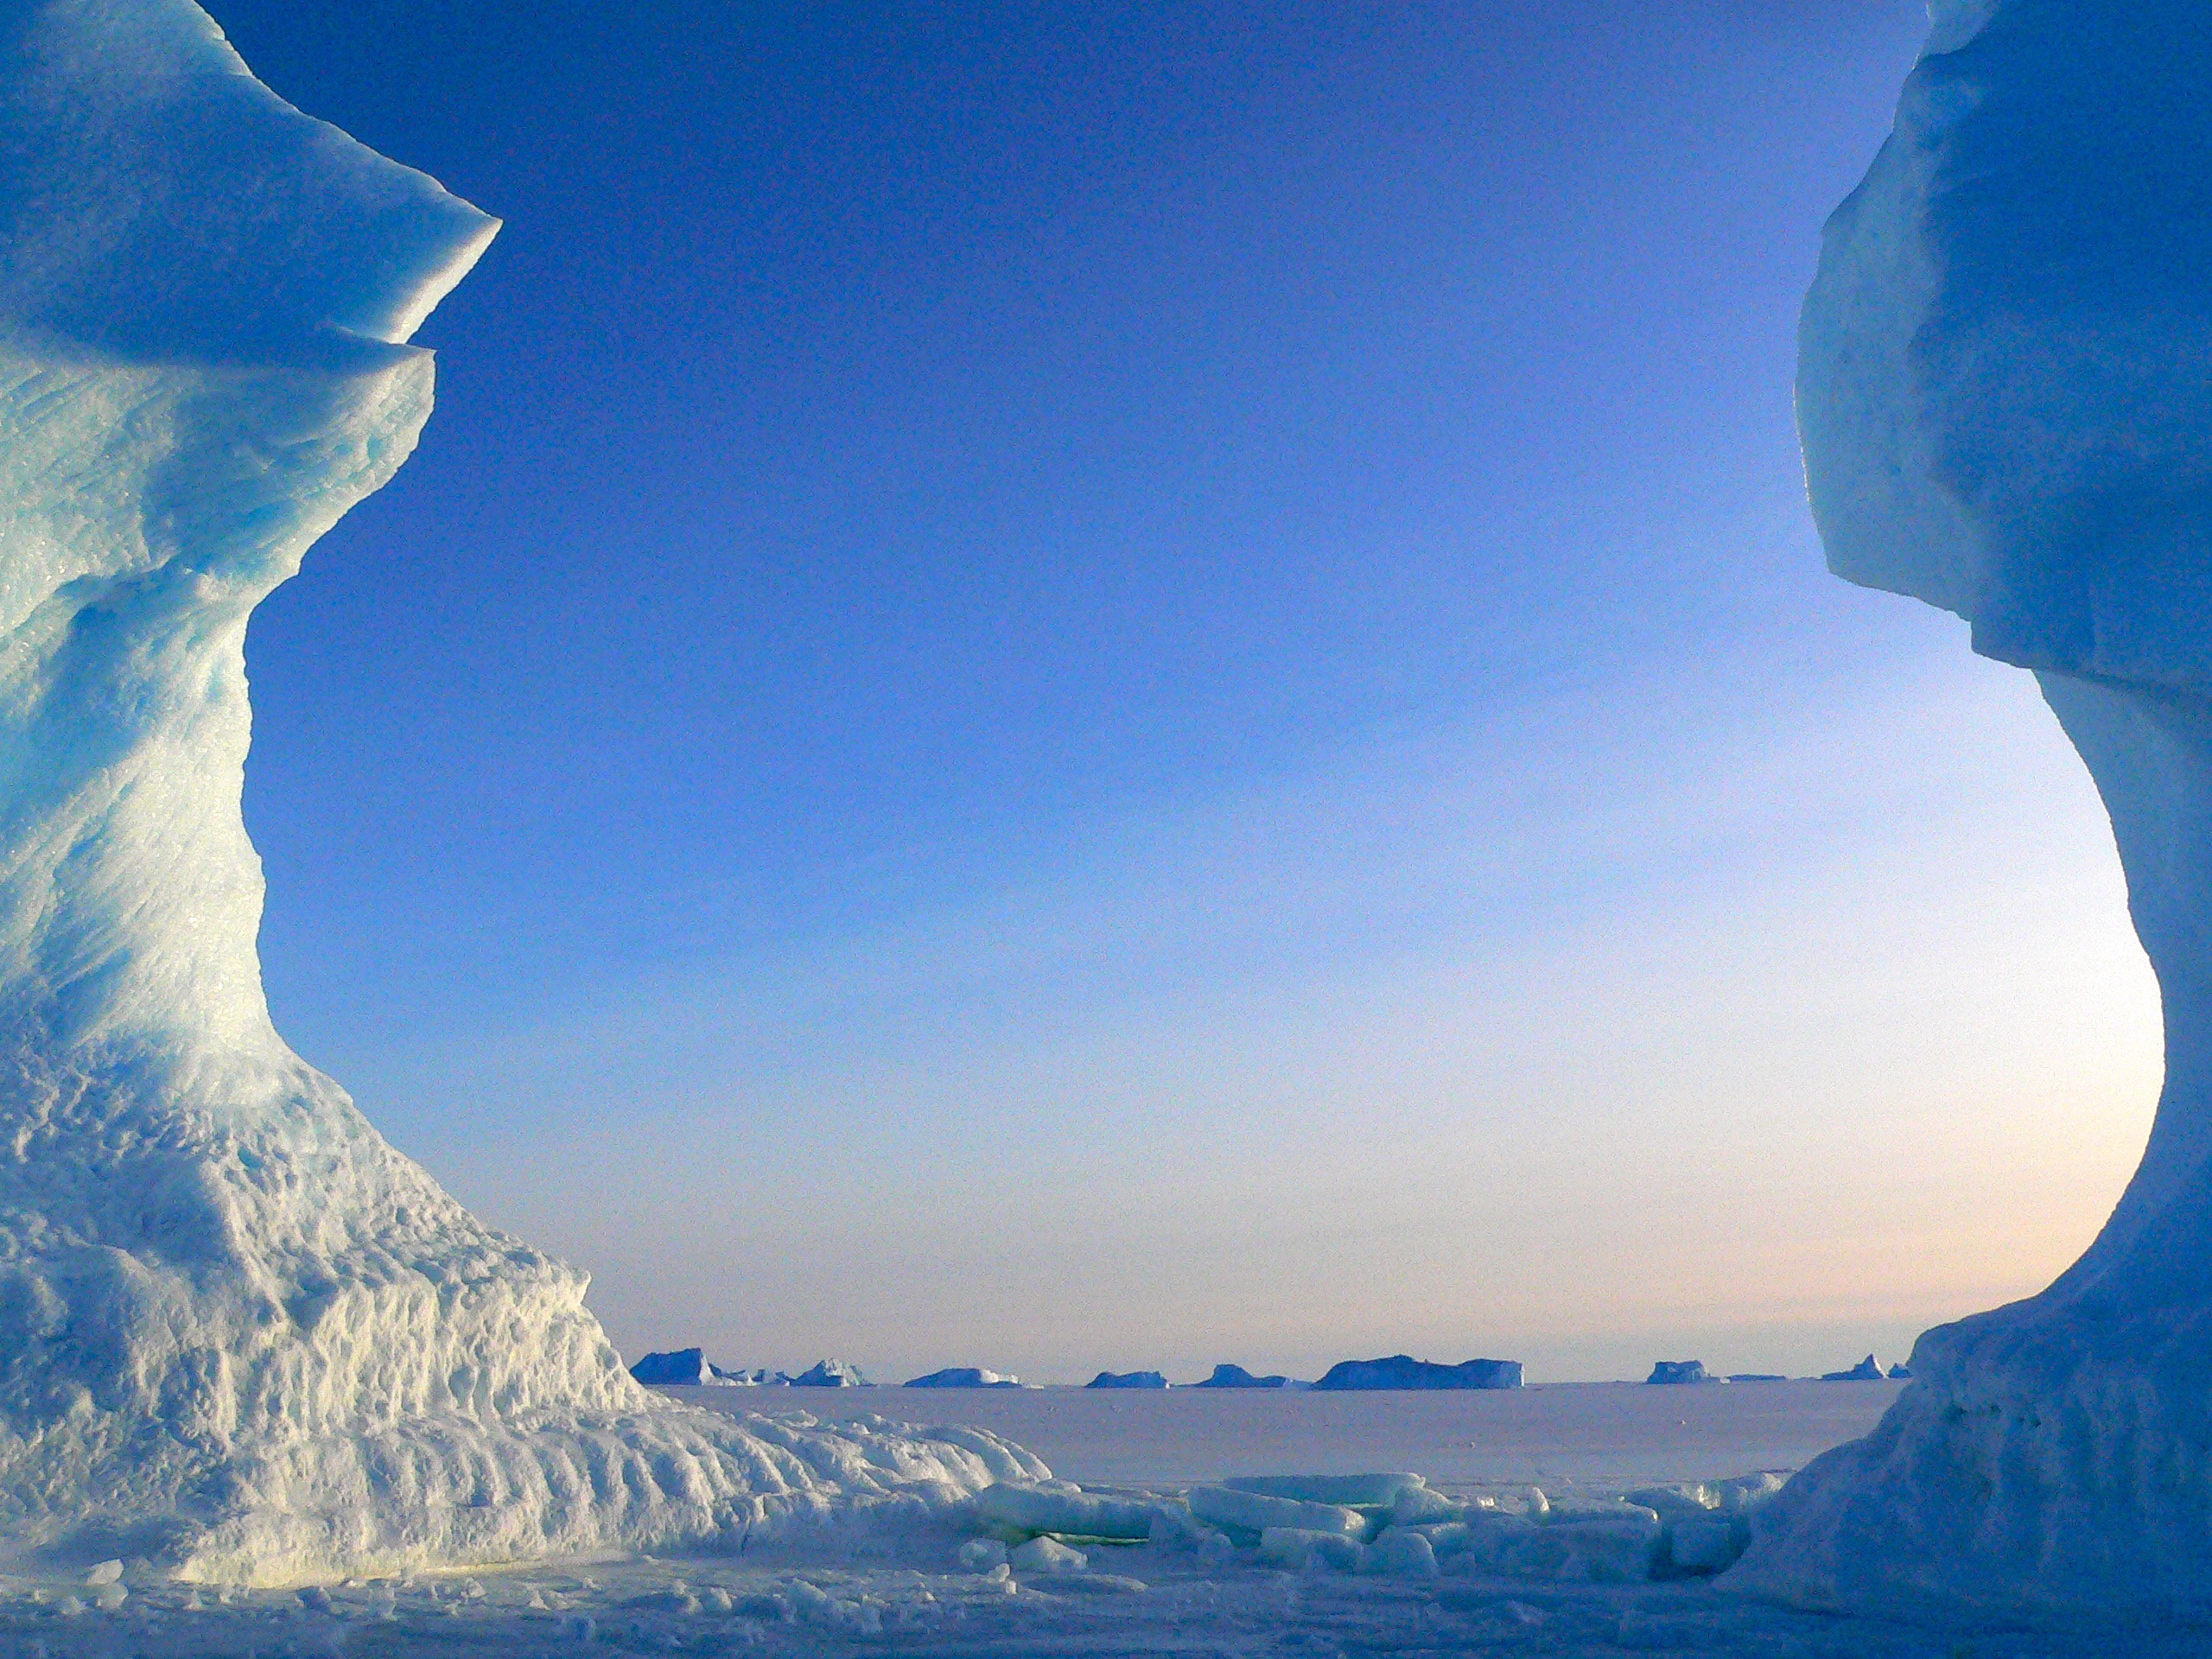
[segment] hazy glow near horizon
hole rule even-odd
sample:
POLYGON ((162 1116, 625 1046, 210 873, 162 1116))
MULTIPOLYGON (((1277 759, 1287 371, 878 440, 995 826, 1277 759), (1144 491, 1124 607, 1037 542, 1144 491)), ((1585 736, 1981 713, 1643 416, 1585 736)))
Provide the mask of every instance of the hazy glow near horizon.
POLYGON ((2101 808, 2028 678, 1939 639, 1879 687, 1749 681, 1651 684, 1637 703, 1560 704, 1337 756, 1328 767, 1157 821, 1121 823, 1022 882, 769 960, 691 965, 499 1044, 422 1054, 386 1086, 554 1132, 527 1163, 442 1141, 434 1160, 489 1215, 593 1263, 618 1342, 700 1341, 734 1361, 786 1364, 831 1341, 893 1377, 968 1362, 1060 1381, 1142 1364, 1192 1381, 1218 1358, 1298 1373, 1369 1351, 1510 1354, 1548 1379, 1628 1376, 1657 1356, 1795 1373, 1904 1351, 1924 1325, 2037 1289, 2088 1243, 2139 1154, 2159 1076, 2156 992, 2131 930, 2101 808))
POLYGON ((2094 794, 2025 677, 1969 658, 1962 628, 1827 578, 1805 511, 1789 408, 1795 319, 1825 213, 1864 170, 1925 23, 1916 1, 1506 0, 1358 15, 1324 3, 900 11, 806 6, 446 10, 210 0, 269 84, 506 220, 482 266, 430 321, 441 404, 419 454, 256 618, 248 818, 270 876, 263 953, 280 1029, 469 1204, 596 1273, 594 1303, 626 1351, 702 1342, 724 1363, 794 1366, 834 1352, 893 1378, 957 1363, 1075 1380, 1100 1367, 1314 1369, 1354 1354, 1509 1355, 1543 1378, 1634 1376, 1660 1356, 1751 1370, 1825 1369, 2045 1282, 2088 1242, 2139 1155, 2159 1077, 2157 1007, 2094 794))

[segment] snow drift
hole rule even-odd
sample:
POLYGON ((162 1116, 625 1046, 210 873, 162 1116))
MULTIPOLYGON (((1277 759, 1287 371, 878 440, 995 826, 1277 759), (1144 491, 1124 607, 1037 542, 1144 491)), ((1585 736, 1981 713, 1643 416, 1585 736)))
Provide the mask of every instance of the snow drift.
POLYGON ((250 721, 242 651, 248 615, 322 532, 404 461, 431 407, 432 359, 404 341, 491 241, 496 221, 270 94, 190 0, 6 0, 0 3, 0 1547, 54 1559, 151 1558, 189 1578, 269 1582, 712 1537, 848 1503, 922 1510, 1042 1467, 983 1435, 915 1440, 877 1427, 728 1421, 671 1405, 631 1379, 583 1303, 584 1274, 480 1224, 372 1129, 340 1088, 293 1056, 270 1024, 255 944, 264 882, 239 811, 250 721))
POLYGON ((1977 652, 2031 670, 2109 808, 2138 931, 2162 987, 2168 1076, 2145 1158, 2109 1222, 2082 1259, 2039 1296, 1923 1335, 1910 1358, 1911 1383, 1873 1434, 1815 1461, 1776 1503, 1732 1583, 1804 1604, 2004 1611, 2084 1608, 2149 1616, 2212 1611, 2212 38, 2200 7, 2177 0, 1937 0, 1928 49, 1905 86, 1893 137, 1832 221, 1802 327, 1799 405, 1810 495, 1833 569, 1853 581, 1921 598, 1968 620, 1977 652))

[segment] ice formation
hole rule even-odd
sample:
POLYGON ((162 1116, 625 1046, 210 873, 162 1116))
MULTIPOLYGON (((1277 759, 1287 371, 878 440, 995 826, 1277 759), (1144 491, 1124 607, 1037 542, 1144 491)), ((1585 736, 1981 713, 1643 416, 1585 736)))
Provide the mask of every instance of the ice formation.
POLYGON ((1400 1355, 1370 1360, 1338 1362, 1312 1387, 1319 1391, 1509 1389, 1522 1387, 1523 1368, 1519 1362, 1477 1358, 1451 1366, 1400 1355))
POLYGON ((1281 1374, 1254 1375, 1243 1367, 1232 1363, 1217 1363, 1208 1378, 1191 1386, 1205 1389, 1303 1389, 1311 1386, 1281 1374))
POLYGON ((0 1550, 50 1560, 150 1559, 189 1579, 270 1582, 710 1537, 847 1502, 915 1510, 1043 1467, 984 1435, 916 1440, 876 1428, 728 1421, 672 1405, 633 1382, 583 1303, 584 1275, 480 1224, 374 1133, 340 1089, 292 1055, 270 1024, 255 945, 264 884, 239 810, 250 720, 242 650, 248 615, 323 531, 405 460, 430 409, 431 355, 404 342, 492 239, 494 220, 269 93, 190 0, 0 0, 0 1550))
POLYGON ((1018 1376, 1001 1374, 985 1368, 966 1367, 949 1367, 907 1381, 903 1386, 909 1389, 1015 1389, 1023 1387, 1018 1376))
POLYGON ((1890 1374, 1875 1354, 1870 1353, 1851 1368, 1821 1374, 1819 1380, 1828 1382, 1872 1381, 1880 1381, 1890 1374))
POLYGON ((2164 1001, 2167 1078, 2142 1165, 2084 1257, 2040 1295, 1923 1335, 1910 1358, 1911 1382, 1872 1435, 1820 1459, 1788 1489, 1732 1582, 1801 1604, 2004 1611, 2088 1608, 2149 1617, 2212 1611, 2212 36, 2199 6, 2177 0, 1938 0, 1927 51, 1907 82, 1892 137, 1832 222, 1801 331, 1800 415, 1811 498, 1833 569, 1853 581, 1918 597, 1968 620, 1977 652, 2031 670, 2105 798, 2127 880, 2131 910, 2164 1001))

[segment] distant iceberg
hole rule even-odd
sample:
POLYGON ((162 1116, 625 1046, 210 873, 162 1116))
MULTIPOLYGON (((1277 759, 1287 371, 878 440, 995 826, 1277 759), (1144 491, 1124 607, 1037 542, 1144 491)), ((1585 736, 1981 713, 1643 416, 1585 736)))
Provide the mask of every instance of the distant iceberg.
POLYGON ((1090 1389, 1165 1389, 1170 1386, 1162 1372, 1146 1370, 1118 1374, 1102 1371, 1085 1387, 1090 1389))
POLYGON ((1205 1389, 1306 1389, 1313 1385, 1278 1374, 1255 1376, 1241 1366, 1230 1363, 1217 1363, 1209 1378, 1191 1386, 1205 1389))
POLYGON ((1821 1374, 1820 1380, 1825 1382, 1845 1382, 1884 1380, 1887 1374, 1885 1368, 1875 1355, 1870 1353, 1857 1364, 1846 1370, 1821 1374))
POLYGON ((1339 1362, 1312 1386, 1320 1391, 1385 1390, 1506 1390, 1522 1387, 1522 1364, 1518 1362, 1478 1358, 1452 1366, 1419 1360, 1402 1355, 1371 1360, 1339 1362))
POLYGON ((642 1383, 660 1386, 714 1386, 744 1387, 785 1384, 791 1381, 782 1371, 726 1370, 704 1360, 702 1351, 696 1348, 648 1354, 631 1367, 631 1375, 642 1383))
POLYGON ((1656 1362, 1646 1382, 1650 1385, 1673 1385, 1701 1383, 1712 1380, 1701 1361, 1691 1360, 1656 1362))
POLYGON ((943 1369, 908 1381, 902 1386, 912 1389, 1019 1389, 1023 1386, 1018 1376, 1004 1375, 985 1369, 971 1367, 953 1367, 943 1369))
POLYGON ((871 1386, 859 1368, 842 1360, 832 1358, 823 1360, 789 1380, 792 1387, 846 1388, 871 1386))

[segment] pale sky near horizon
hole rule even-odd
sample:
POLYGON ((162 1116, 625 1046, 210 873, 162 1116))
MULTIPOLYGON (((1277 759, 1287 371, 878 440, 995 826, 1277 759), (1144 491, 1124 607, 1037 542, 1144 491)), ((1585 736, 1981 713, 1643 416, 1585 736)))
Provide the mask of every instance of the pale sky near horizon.
POLYGON ((1791 334, 1823 216, 1872 158, 1922 27, 1909 3, 1572 0, 1462 6, 927 8, 217 4, 210 10, 276 91, 507 219, 499 243, 422 336, 440 352, 440 410, 400 480, 340 526, 255 621, 249 822, 269 868, 266 972, 280 1030, 472 1206, 594 1271, 593 1302, 626 1355, 701 1342, 722 1363, 794 1368, 836 1353, 887 1381, 954 1363, 1075 1382, 1100 1369, 1291 1370, 1387 1352, 1522 1358, 1533 1381, 1639 1376, 1659 1357, 1794 1373, 1902 1355, 1918 1329, 2039 1288, 2088 1243, 2139 1156, 2160 1074, 2157 1004, 2094 791, 2024 673, 1970 657, 1961 625, 1822 573, 1790 436, 1791 334))

